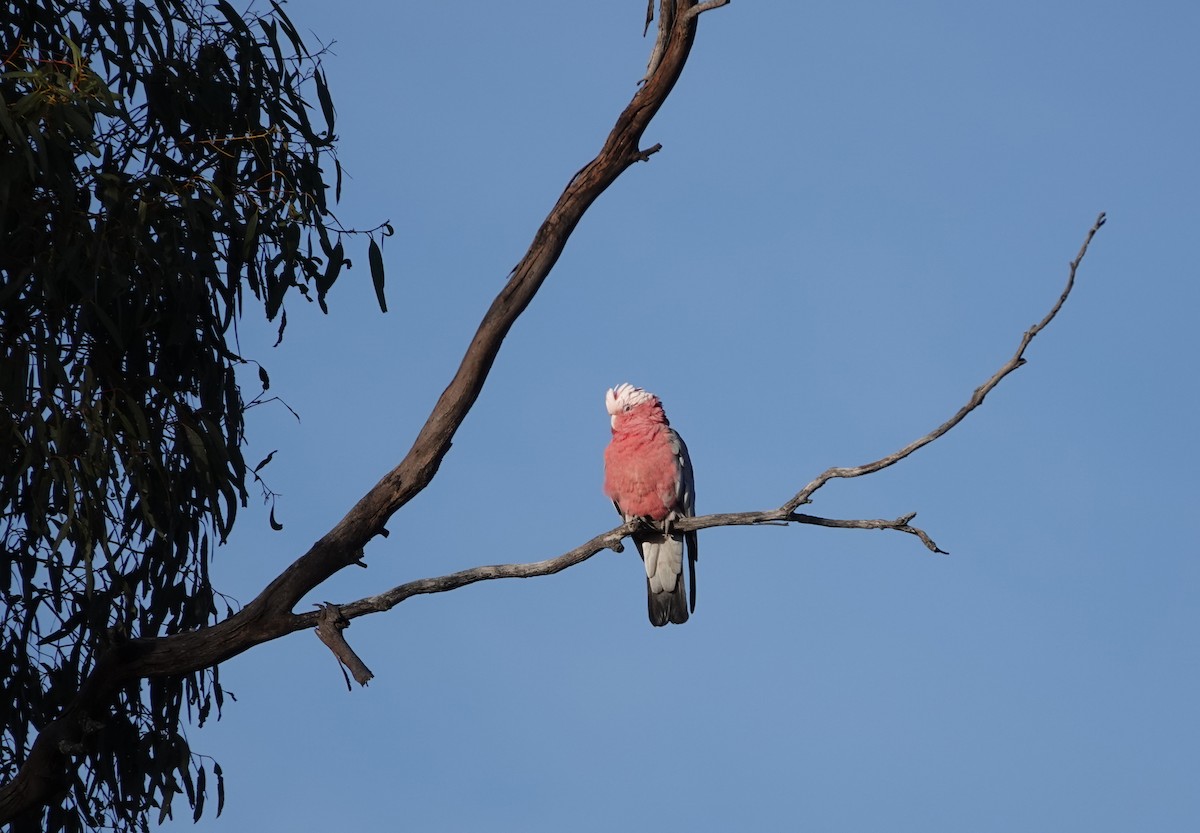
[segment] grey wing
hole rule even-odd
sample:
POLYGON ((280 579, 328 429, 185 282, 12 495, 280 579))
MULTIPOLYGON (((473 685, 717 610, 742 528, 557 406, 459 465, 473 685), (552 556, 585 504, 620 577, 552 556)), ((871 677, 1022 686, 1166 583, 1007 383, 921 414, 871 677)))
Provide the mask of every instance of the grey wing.
MULTIPOLYGON (((681 436, 673 429, 669 429, 671 445, 676 457, 679 474, 678 495, 678 503, 681 515, 689 517, 695 516, 695 492, 693 467, 687 447, 681 436)), ((696 598, 696 563, 698 559, 698 543, 696 531, 688 531, 685 536, 688 559, 690 596, 689 601, 690 610, 694 613, 696 598)))
POLYGON ((668 429, 671 448, 675 455, 679 474, 679 481, 677 485, 677 498, 681 516, 695 516, 695 498, 694 475, 691 459, 686 445, 681 436, 673 429, 668 429))

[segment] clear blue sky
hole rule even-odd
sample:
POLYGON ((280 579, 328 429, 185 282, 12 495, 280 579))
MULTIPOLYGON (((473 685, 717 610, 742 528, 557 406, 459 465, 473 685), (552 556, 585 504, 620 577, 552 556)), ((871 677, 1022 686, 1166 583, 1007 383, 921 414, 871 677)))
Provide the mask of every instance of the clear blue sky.
MULTIPOLYGON (((832 517, 894 517, 911 511, 950 556, 933 556, 904 534, 795 527, 703 531, 697 613, 685 627, 650 628, 636 555, 605 553, 556 577, 480 584, 356 621, 347 634, 377 679, 348 694, 332 655, 306 632, 229 661, 221 677, 236 697, 221 722, 190 733, 194 747, 219 759, 229 780, 225 813, 193 827, 180 806, 178 830, 642 831, 1180 831, 1200 829, 1200 557, 1197 419, 1200 186, 1200 6, 1192 2, 735 2, 705 16, 685 76, 645 137, 664 151, 627 172, 583 220, 547 285, 514 330, 438 477, 366 551, 369 568, 337 575, 310 600, 344 601, 467 566, 551 558, 617 523, 601 488, 605 388, 627 380, 656 392, 693 452, 700 513, 776 507, 827 466, 859 464, 891 452, 947 419, 1014 351, 1022 333, 1053 304, 1084 234, 1101 209, 1109 213, 1062 316, 1030 347, 1028 362, 956 431, 890 471, 828 486, 809 510, 832 517)), ((406 452, 486 309, 569 177, 595 153, 644 70, 643 2, 312 2, 287 5, 296 25, 335 45, 325 62, 338 110, 346 225, 395 224, 385 248, 390 313, 376 309, 363 245, 330 296, 331 316, 293 301, 284 345, 272 351, 264 327, 246 326, 243 343, 302 420, 275 405, 253 412, 250 459, 280 449, 268 472, 285 531, 272 534, 263 511, 248 510, 214 568, 222 589, 243 602, 320 536, 406 452)))

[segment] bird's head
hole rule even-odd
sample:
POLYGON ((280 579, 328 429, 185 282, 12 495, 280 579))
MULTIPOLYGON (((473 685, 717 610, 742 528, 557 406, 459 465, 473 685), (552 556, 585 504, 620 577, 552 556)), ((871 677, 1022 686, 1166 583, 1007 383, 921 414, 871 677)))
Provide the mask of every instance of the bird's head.
POLYGON ((613 428, 615 429, 619 418, 642 406, 649 404, 653 408, 658 408, 661 412, 661 403, 655 395, 645 390, 627 383, 622 383, 616 387, 608 389, 606 393, 606 407, 613 428))

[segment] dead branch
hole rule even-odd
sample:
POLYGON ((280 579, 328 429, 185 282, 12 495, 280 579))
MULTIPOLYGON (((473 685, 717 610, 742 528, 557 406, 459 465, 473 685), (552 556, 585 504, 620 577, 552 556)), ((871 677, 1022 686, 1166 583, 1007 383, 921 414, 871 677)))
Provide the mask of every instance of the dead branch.
POLYGON ((350 563, 347 555, 384 531, 386 521, 431 482, 451 444, 452 439, 476 401, 506 335, 539 290, 586 210, 625 170, 658 150, 657 145, 647 150, 639 149, 640 139, 679 78, 694 41, 698 16, 684 13, 698 7, 695 0, 664 0, 660 9, 661 58, 620 116, 597 156, 573 176, 482 321, 453 379, 444 391, 404 459, 375 486, 347 514, 329 533, 271 583, 250 606, 261 604, 275 614, 286 615, 304 595, 350 563))
MULTIPOLYGON (((535 562, 478 566, 442 576, 411 581, 381 593, 338 606, 338 610, 348 619, 389 610, 411 597, 446 592, 482 581, 509 578, 530 578, 551 575, 577 565, 606 549, 623 551, 622 539, 633 531, 637 522, 631 522, 599 535, 585 543, 557 557, 535 562)), ((808 524, 834 528, 892 530, 909 533, 917 537, 933 552, 944 554, 923 530, 908 525, 917 513, 911 513, 894 520, 876 519, 832 519, 778 510, 717 514, 680 519, 672 525, 680 531, 726 526, 808 524)), ((311 627, 318 622, 321 614, 314 612, 297 617, 297 628, 311 627)))
POLYGON ((671 11, 660 20, 661 48, 654 66, 617 120, 596 157, 572 177, 484 317, 457 370, 402 461, 352 507, 339 523, 287 568, 237 614, 208 628, 164 637, 131 640, 101 656, 79 690, 55 720, 42 727, 23 766, 12 780, 0 787, 0 824, 50 802, 70 783, 68 774, 75 765, 66 751, 77 745, 89 720, 103 719, 118 689, 147 676, 184 674, 215 665, 258 645, 304 627, 316 626, 315 613, 297 617, 292 608, 309 592, 342 569, 359 562, 364 546, 377 535, 386 534, 385 522, 432 482, 456 432, 477 400, 506 335, 545 281, 586 210, 626 169, 657 151, 659 146, 640 151, 640 139, 680 77, 694 42, 698 17, 685 13, 698 6, 696 0, 664 0, 662 7, 671 11))
MULTIPOLYGON (((349 619, 343 615, 339 607, 329 603, 323 603, 318 613, 318 623, 315 629, 316 635, 332 652, 342 668, 344 675, 347 670, 361 686, 365 686, 374 675, 353 650, 345 639, 343 632, 350 624, 349 619)), ((346 681, 348 690, 352 689, 347 677, 346 681)))
MULTIPOLYGON (((688 4, 679 4, 672 0, 661 0, 659 15, 658 31, 656 42, 647 65, 647 72, 640 83, 646 83, 657 71, 667 48, 668 43, 675 30, 674 26, 677 15, 685 21, 693 21, 702 13, 728 4, 731 0, 711 0, 707 2, 688 4)), ((653 16, 653 0, 649 0, 646 22, 643 34, 645 36, 653 16)))
MULTIPOLYGON (((1076 273, 1094 236, 1105 223, 1106 217, 1102 211, 1089 231, 1077 255, 1070 263, 1066 286, 1048 313, 1024 334, 1016 352, 1004 365, 973 393, 969 401, 955 415, 932 431, 879 460, 859 466, 827 469, 778 509, 709 515, 678 519, 672 526, 681 532, 727 526, 806 524, 845 529, 892 530, 916 536, 932 553, 946 554, 923 529, 910 525, 917 513, 911 512, 895 519, 833 519, 794 512, 799 505, 811 502, 811 496, 831 479, 858 477, 876 472, 895 464, 947 433, 965 419, 1004 378, 1025 363, 1024 353, 1034 337, 1056 317, 1074 287, 1076 273)), ((340 606, 342 613, 348 618, 389 610, 412 596, 445 592, 482 581, 506 578, 527 578, 553 574, 583 562, 604 549, 621 550, 620 540, 633 531, 636 524, 631 522, 604 533, 560 556, 536 562, 481 566, 438 577, 409 582, 382 593, 340 606)), ((304 614, 304 626, 312 626, 314 614, 304 614)))
POLYGON ((1102 211, 1088 233, 1075 259, 1069 263, 1069 273, 1066 285, 1058 300, 1042 320, 1024 334, 1016 352, 991 378, 974 391, 968 402, 952 417, 929 433, 913 441, 899 450, 873 462, 850 468, 830 468, 823 472, 780 508, 789 512, 794 511, 798 506, 811 502, 811 496, 833 478, 852 478, 874 473, 890 466, 909 456, 914 452, 944 435, 964 420, 968 414, 981 405, 987 395, 1007 376, 1025 363, 1024 353, 1034 337, 1052 321, 1062 307, 1073 288, 1077 269, 1081 263, 1094 236, 1107 220, 1102 211))

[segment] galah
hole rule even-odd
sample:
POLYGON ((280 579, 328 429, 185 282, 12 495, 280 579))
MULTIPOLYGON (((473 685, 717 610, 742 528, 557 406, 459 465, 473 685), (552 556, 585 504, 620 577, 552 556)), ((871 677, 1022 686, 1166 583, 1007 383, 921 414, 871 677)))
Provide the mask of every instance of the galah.
POLYGON ((604 491, 626 522, 636 518, 643 522, 631 536, 644 563, 647 578, 649 619, 654 626, 685 623, 696 605, 695 563, 697 559, 697 539, 695 531, 676 533, 670 528, 677 519, 695 515, 694 475, 687 447, 677 432, 671 428, 657 396, 625 382, 606 392, 606 407, 611 419, 612 439, 605 452, 604 491), (682 573, 685 541, 688 553, 690 604, 686 601, 682 573))

